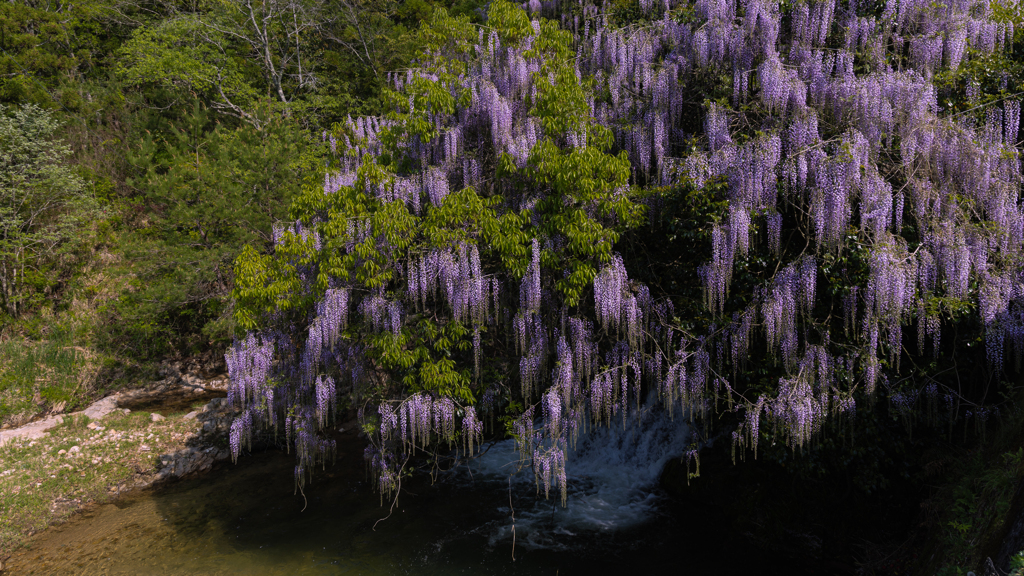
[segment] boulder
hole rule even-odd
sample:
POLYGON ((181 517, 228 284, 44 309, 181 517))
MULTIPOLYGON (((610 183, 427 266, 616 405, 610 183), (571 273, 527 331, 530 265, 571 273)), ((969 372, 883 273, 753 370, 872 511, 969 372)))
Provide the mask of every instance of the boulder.
POLYGON ((184 418, 193 418, 203 423, 199 433, 189 441, 190 446, 169 454, 159 456, 160 465, 157 475, 157 481, 186 478, 208 471, 218 462, 230 458, 230 451, 225 448, 230 427, 238 411, 231 407, 226 398, 214 398, 205 405, 202 410, 189 413, 184 418))
POLYGON ((179 450, 172 454, 165 454, 160 457, 161 467, 157 475, 158 480, 180 479, 190 477, 210 470, 216 462, 226 460, 230 454, 228 450, 211 447, 190 447, 179 450))

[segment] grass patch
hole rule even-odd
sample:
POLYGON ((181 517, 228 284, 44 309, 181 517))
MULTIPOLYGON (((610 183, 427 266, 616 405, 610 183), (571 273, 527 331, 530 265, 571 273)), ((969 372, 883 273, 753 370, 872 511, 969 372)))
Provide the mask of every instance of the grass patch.
POLYGON ((48 412, 57 413, 78 408, 90 399, 97 367, 96 354, 85 348, 75 345, 67 333, 55 332, 48 340, 34 341, 18 338, 0 342, 0 422, 16 414, 48 412))
POLYGON ((82 416, 65 418, 64 422, 42 438, 34 440, 16 440, 0 447, 0 558, 6 557, 24 543, 27 535, 64 520, 87 503, 104 501, 133 485, 139 476, 157 471, 159 455, 179 450, 198 430, 201 424, 194 419, 172 418, 152 423, 148 412, 115 412, 96 422, 99 428, 89 428, 89 418, 82 416))
MULTIPOLYGON (((68 288, 45 305, 14 318, 0 313, 0 425, 19 425, 36 415, 81 409, 91 401, 111 392, 158 379, 158 368, 167 358, 139 359, 134 349, 113 337, 112 333, 121 331, 120 319, 110 317, 109 310, 119 299, 138 289, 132 266, 125 262, 121 256, 101 246, 68 288)), ((115 246, 123 239, 115 234, 107 244, 115 246)), ((146 342, 131 342, 140 345, 146 342)))

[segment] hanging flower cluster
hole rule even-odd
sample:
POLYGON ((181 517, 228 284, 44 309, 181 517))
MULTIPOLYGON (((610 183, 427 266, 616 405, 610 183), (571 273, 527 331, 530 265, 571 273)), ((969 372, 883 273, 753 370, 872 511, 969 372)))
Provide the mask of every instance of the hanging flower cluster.
MULTIPOLYGON (((708 425, 721 404, 741 414, 733 445, 757 451, 760 436, 772 433, 798 451, 833 418, 854 416, 858 390, 871 395, 903 355, 903 326, 916 323, 920 352, 941 346, 940 301, 977 302, 991 367, 1002 369, 1007 348, 1024 355, 1023 275, 1024 220, 1020 199, 1019 101, 993 101, 978 120, 942 113, 932 79, 940 70, 957 70, 968 59, 1011 49, 1013 25, 995 20, 988 2, 889 1, 879 17, 839 0, 787 3, 769 0, 642 1, 643 24, 618 28, 596 5, 564 11, 555 3, 491 4, 487 27, 476 27, 440 12, 424 31, 424 50, 417 67, 389 75, 390 115, 350 120, 326 137, 333 155, 323 185, 295 202, 296 225, 275 231, 275 255, 240 258, 236 296, 252 333, 228 352, 232 403, 244 409, 230 437, 235 455, 257 427, 283 425, 299 451, 298 476, 332 448, 317 436, 341 397, 360 399, 371 444, 366 454, 384 492, 394 489, 403 467, 416 452, 457 445, 470 454, 483 438, 483 421, 515 406, 510 430, 546 497, 554 485, 566 498, 566 453, 586 425, 614 425, 654 390, 666 408, 708 425), (713 323, 703 335, 679 327, 670 297, 658 297, 627 273, 628 262, 612 250, 621 234, 644 223, 635 191, 703 185, 725 181, 727 209, 710 229, 710 257, 697 271, 713 323), (822 319, 824 264, 863 246, 867 279, 838 295, 835 326, 822 319), (736 390, 735 376, 757 345, 777 360, 784 374, 771 394, 736 390), (739 305, 730 299, 736 266, 762 247, 778 263, 739 305), (694 92, 719 77, 731 78, 731 96, 694 108, 694 92), (311 310, 302 330, 280 331, 296 310, 311 310), (841 323, 844 346, 832 343, 841 323)), ((894 393, 890 404, 902 415, 923 401, 935 412, 940 391, 894 393)))

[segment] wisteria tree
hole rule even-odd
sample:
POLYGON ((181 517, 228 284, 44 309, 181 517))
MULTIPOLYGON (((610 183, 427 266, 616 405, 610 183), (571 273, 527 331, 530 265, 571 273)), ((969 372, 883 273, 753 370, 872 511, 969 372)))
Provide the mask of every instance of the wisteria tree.
POLYGON ((1020 207, 1019 106, 1010 86, 980 85, 956 71, 1014 49, 1014 20, 984 2, 776 2, 764 0, 641 1, 631 12, 534 0, 520 8, 503 0, 491 4, 485 26, 476 26, 439 11, 422 30, 422 52, 414 68, 390 75, 389 115, 351 120, 323 136, 331 158, 292 207, 295 225, 278 230, 272 255, 249 249, 236 261, 237 320, 250 333, 228 352, 232 402, 243 410, 230 435, 235 456, 258 429, 281 429, 298 454, 297 482, 334 448, 323 431, 339 405, 358 406, 371 442, 366 455, 385 493, 417 455, 457 449, 472 453, 486 429, 513 436, 544 493, 566 490, 565 453, 587 426, 618 425, 650 396, 704 428, 731 434, 735 449, 755 455, 763 437, 799 450, 830 425, 854 417, 858 403, 883 398, 902 416, 921 410, 985 422, 985 407, 962 408, 962 395, 937 383, 899 380, 901 358, 941 351, 944 323, 969 316, 982 328, 989 373, 997 378, 1024 350, 1021 271, 1024 218, 1020 207), (620 239, 656 223, 680 197, 699 218, 675 273, 701 288, 699 311, 677 292, 629 276, 644 266, 620 239), (740 377, 750 356, 765 357, 778 371, 777 381, 766 389, 740 377), (940 90, 957 98, 956 111, 938 103, 940 90))

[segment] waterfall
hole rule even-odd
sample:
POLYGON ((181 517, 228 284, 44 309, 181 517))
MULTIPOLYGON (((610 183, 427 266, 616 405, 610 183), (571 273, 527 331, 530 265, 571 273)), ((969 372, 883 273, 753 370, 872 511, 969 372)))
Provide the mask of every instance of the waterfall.
POLYGON ((557 488, 553 487, 550 499, 544 500, 543 488, 537 496, 533 472, 528 466, 516 471, 519 456, 511 439, 493 445, 483 456, 469 462, 467 472, 460 479, 493 484, 496 489, 504 485, 511 492, 500 509, 505 518, 497 522, 490 536, 491 545, 515 536, 518 547, 561 549, 572 545, 573 536, 606 533, 637 526, 656 516, 663 496, 657 486, 663 468, 668 459, 681 457, 691 441, 690 429, 685 418, 677 412, 674 420, 656 403, 648 402, 643 409, 628 416, 624 425, 621 417, 613 420, 611 425, 592 428, 580 437, 574 450, 569 451, 566 468, 569 487, 566 506, 562 508, 557 488))

